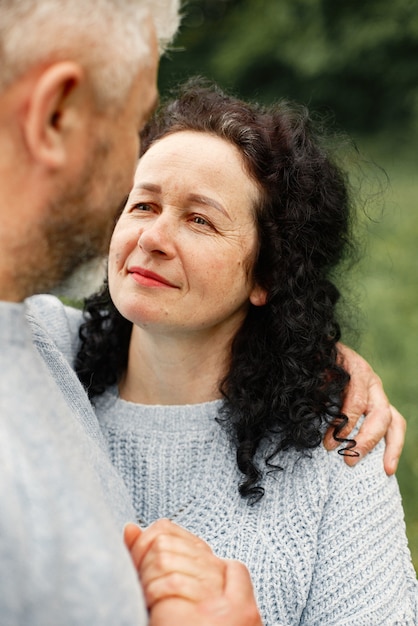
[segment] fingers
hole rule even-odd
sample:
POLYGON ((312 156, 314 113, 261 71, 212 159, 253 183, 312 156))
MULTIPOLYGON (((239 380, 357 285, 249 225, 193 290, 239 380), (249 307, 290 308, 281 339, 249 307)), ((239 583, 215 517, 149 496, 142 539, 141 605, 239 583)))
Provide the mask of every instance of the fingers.
POLYGON ((262 626, 248 571, 242 563, 220 559, 213 554, 208 544, 184 529, 166 520, 159 520, 143 532, 134 525, 128 525, 125 529, 125 540, 138 567, 146 601, 150 612, 150 626, 164 626, 169 623, 182 624, 182 626, 215 626, 262 626))
MULTIPOLYGON (((361 415, 367 416, 355 437, 356 447, 352 450, 357 452, 358 456, 344 456, 345 460, 348 465, 352 466, 359 462, 366 454, 372 450, 384 436, 386 441, 386 448, 384 456, 384 467, 387 474, 391 476, 396 470, 405 439, 406 423, 404 419, 394 407, 390 405, 383 388, 382 381, 363 358, 343 344, 338 344, 341 362, 350 375, 351 379, 347 389, 341 412, 348 416, 348 422, 340 433, 338 437, 348 438, 361 415)), ((327 431, 324 438, 324 447, 329 450, 334 449, 340 445, 333 437, 334 426, 331 426, 327 431)))
POLYGON ((173 544, 168 548, 160 544, 149 550, 141 565, 140 574, 141 582, 143 586, 147 605, 150 609, 156 602, 169 597, 180 597, 188 601, 201 602, 215 597, 222 594, 225 582, 225 567, 223 562, 212 554, 204 550, 196 551, 196 555, 182 553, 182 544, 173 544))
MULTIPOLYGON (((368 390, 363 379, 360 381, 350 381, 346 391, 346 395, 340 411, 347 416, 348 421, 338 434, 339 438, 344 438, 348 437, 362 415, 366 414, 367 410, 367 404, 368 390)), ((327 450, 335 450, 341 443, 334 439, 334 426, 332 425, 327 430, 325 434, 323 443, 327 450)), ((383 436, 385 431, 383 431, 383 436)))
MULTIPOLYGON (((339 361, 343 367, 347 370, 350 375, 350 381, 347 387, 341 411, 348 417, 348 422, 342 430, 340 434, 341 437, 347 437, 354 427, 361 416, 367 412, 369 399, 369 390, 370 384, 381 384, 380 380, 368 364, 362 357, 346 346, 338 343, 339 361)), ((327 431, 324 438, 324 445, 326 449, 332 450, 341 445, 333 437, 334 426, 331 426, 327 431)), ((387 405, 386 395, 384 399, 387 405)))
POLYGON ((227 561, 225 592, 225 596, 231 599, 240 610, 240 619, 243 621, 237 622, 237 626, 241 623, 247 626, 262 626, 261 620, 255 599, 251 579, 247 568, 241 563, 237 561, 227 561))
MULTIPOLYGON (((354 352, 345 346, 339 344, 339 349, 344 366, 350 374, 351 378, 342 408, 342 412, 348 417, 348 424, 341 430, 340 437, 349 437, 360 416, 364 413, 366 417, 355 437, 356 443, 354 450, 358 452, 358 456, 344 456, 345 461, 348 465, 353 466, 372 450, 384 436, 386 443, 386 447, 384 455, 384 469, 388 475, 395 473, 405 440, 406 422, 402 415, 389 402, 384 391, 381 379, 376 375, 367 362, 354 352)), ((329 450, 335 449, 340 444, 333 439, 333 427, 331 426, 327 431, 324 438, 324 446, 329 450)))
POLYGON ((150 626, 166 626, 166 624, 181 624, 181 626, 232 626, 263 626, 257 606, 248 570, 242 563, 225 560, 225 587, 222 593, 213 595, 200 602, 185 601, 180 598, 168 598, 155 603, 150 614, 150 626))
MULTIPOLYGON (((177 547, 177 551, 185 555, 195 556, 196 552, 205 551, 212 555, 212 552, 207 543, 183 528, 166 519, 162 519, 150 525, 147 529, 142 531, 138 539, 132 547, 138 567, 142 568, 142 563, 149 550, 153 549, 157 554, 171 549, 174 553, 177 547)), ((129 532, 130 525, 126 525, 129 532)))
MULTIPOLYGON (((356 437, 357 444, 356 449, 361 457, 351 457, 350 464, 358 462, 362 456, 371 450, 385 435, 391 423, 392 418, 390 406, 383 389, 382 383, 379 377, 371 371, 372 376, 360 379, 353 377, 348 386, 341 411, 349 420, 339 433, 340 438, 348 437, 356 425, 361 416, 367 416, 367 426, 365 421, 356 437)), ((333 438, 334 425, 327 429, 324 439, 324 445, 329 451, 336 448, 341 444, 333 438)))
POLYGON ((138 540, 142 533, 141 529, 137 525, 133 523, 127 523, 124 528, 124 540, 125 544, 130 552, 137 540, 138 540))
POLYGON ((390 422, 390 416, 389 403, 380 378, 373 370, 369 364, 359 355, 345 346, 338 347, 343 357, 343 365, 350 375, 350 381, 347 388, 342 408, 342 412, 349 418, 349 427, 345 432, 350 432, 362 415, 368 415, 374 412, 381 413, 381 419, 384 420, 384 431, 382 435, 385 433, 390 422))
MULTIPOLYGON (((385 436, 386 446, 383 459, 385 472, 388 476, 392 475, 396 472, 404 444, 405 440, 406 426, 406 420, 393 405, 386 407, 375 408, 368 413, 359 431, 355 436, 356 446, 352 449, 358 452, 358 457, 345 456, 345 462, 351 466, 355 465, 378 444, 381 439, 385 436)), ((329 451, 340 445, 338 442, 333 443, 329 443, 329 438, 332 437, 333 427, 329 428, 326 434, 328 441, 328 445, 323 444, 329 451)), ((342 437, 349 437, 350 431, 345 427, 342 437)))
POLYGON ((395 473, 397 469, 401 453, 404 445, 407 422, 402 415, 398 412, 396 408, 391 405, 390 407, 392 416, 392 420, 390 425, 386 434, 386 447, 384 455, 384 468, 388 476, 395 473))
MULTIPOLYGON (((390 405, 382 402, 373 406, 373 400, 370 405, 365 411, 365 418, 358 432, 355 436, 356 446, 352 449, 358 452, 358 457, 344 457, 347 464, 351 466, 355 465, 376 446, 379 442, 386 434, 390 425, 392 417, 390 405)), ((373 392, 372 387, 370 389, 371 398, 373 392)))
POLYGON ((387 475, 391 475, 395 473, 398 465, 400 456, 404 445, 406 428, 406 421, 393 405, 389 405, 387 409, 387 415, 384 415, 383 411, 374 409, 366 417, 359 431, 355 436, 356 444, 354 449, 359 453, 359 457, 345 457, 345 460, 348 465, 353 466, 357 463, 376 446, 379 441, 385 436, 386 446, 383 459, 384 468, 387 475))
POLYGON ((356 444, 355 449, 359 455, 358 457, 345 457, 347 464, 352 466, 359 462, 365 455, 371 451, 386 434, 391 423, 392 415, 389 403, 383 389, 382 383, 379 377, 372 372, 369 378, 368 395, 363 411, 366 418, 363 422, 359 431, 355 436, 356 444))
MULTIPOLYGON (((385 436, 392 419, 389 402, 384 391, 381 379, 361 356, 343 344, 338 344, 339 357, 340 362, 350 375, 350 381, 347 387, 341 411, 348 417, 348 422, 340 433, 340 437, 348 437, 362 415, 367 415, 367 426, 363 425, 362 434, 359 434, 357 450, 363 455, 374 447, 379 440, 385 436)), ((332 437, 332 426, 327 432, 324 442, 327 449, 333 449, 339 445, 332 437)))
POLYGON ((221 595, 223 591, 225 582, 225 562, 214 555, 207 544, 187 531, 166 520, 160 520, 144 531, 130 550, 140 575, 146 601, 149 609, 162 600, 175 597, 197 603, 221 595))
POLYGON ((224 624, 228 626, 262 626, 262 624, 257 605, 250 576, 246 566, 241 562, 230 560, 225 560, 226 574, 225 591, 216 597, 201 603, 200 609, 200 613, 210 618, 209 624, 224 624))

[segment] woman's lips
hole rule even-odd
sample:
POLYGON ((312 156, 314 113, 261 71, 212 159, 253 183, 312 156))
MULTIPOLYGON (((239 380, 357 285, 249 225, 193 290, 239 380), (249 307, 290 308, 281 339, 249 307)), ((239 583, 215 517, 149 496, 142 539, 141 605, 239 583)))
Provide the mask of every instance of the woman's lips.
POLYGON ((166 279, 158 274, 155 273, 140 267, 129 267, 128 272, 137 283, 144 286, 151 287, 166 287, 177 288, 176 286, 166 279))

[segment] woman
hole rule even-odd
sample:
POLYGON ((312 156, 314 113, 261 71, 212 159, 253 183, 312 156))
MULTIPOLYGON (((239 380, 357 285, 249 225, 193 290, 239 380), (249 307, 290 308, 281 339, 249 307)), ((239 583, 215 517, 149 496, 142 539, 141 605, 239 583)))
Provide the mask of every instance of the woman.
POLYGON ((349 454, 353 441, 340 436, 345 419, 340 407, 349 377, 339 359, 337 345, 340 333, 334 310, 339 293, 329 276, 349 246, 350 205, 344 177, 320 145, 304 110, 284 104, 266 111, 229 97, 215 88, 189 85, 146 129, 135 184, 113 235, 109 258, 109 285, 86 305, 87 320, 81 330, 82 343, 75 365, 92 398, 113 462, 125 480, 141 525, 166 516, 206 540, 218 555, 243 561, 249 567, 265 624, 417 624, 417 585, 406 542, 400 499, 395 479, 384 475, 381 444, 355 468, 348 468, 341 456, 319 445, 330 423, 336 440, 349 454))

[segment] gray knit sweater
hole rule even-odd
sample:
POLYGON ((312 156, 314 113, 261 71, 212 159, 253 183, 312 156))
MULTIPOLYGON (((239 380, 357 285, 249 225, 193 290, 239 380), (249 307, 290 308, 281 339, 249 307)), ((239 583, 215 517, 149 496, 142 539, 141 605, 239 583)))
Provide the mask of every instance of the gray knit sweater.
MULTIPOLYGON (((147 622, 137 578, 128 553, 123 545, 121 523, 130 513, 128 498, 122 508, 119 496, 113 499, 112 492, 122 484, 108 459, 105 449, 95 439, 88 422, 83 419, 82 412, 72 412, 32 342, 32 334, 25 318, 26 305, 0 302, 0 509, 0 626, 138 626, 147 622)), ((71 379, 71 369, 45 334, 34 328, 46 360, 55 367, 60 384, 82 398, 82 390, 76 379, 71 379)))
MULTIPOLYGON (((320 625, 337 626, 418 625, 418 586, 407 545, 401 501, 396 479, 387 477, 382 468, 382 443, 355 468, 349 468, 336 452, 328 453, 321 447, 313 451, 310 458, 294 451, 283 452, 275 461, 284 469, 264 477, 265 496, 255 506, 249 506, 239 495, 237 489, 240 478, 236 465, 234 451, 223 428, 216 421, 221 401, 197 405, 175 406, 148 406, 132 404, 118 398, 116 389, 110 389, 96 401, 96 412, 114 464, 129 490, 139 521, 145 525, 162 516, 168 517, 205 539, 219 556, 238 559, 246 563, 251 573, 265 626, 320 625)), ((42 300, 37 305, 38 311, 55 331, 69 314, 76 329, 79 314, 45 304, 42 300)), ((72 353, 57 334, 56 340, 69 359, 72 353)))

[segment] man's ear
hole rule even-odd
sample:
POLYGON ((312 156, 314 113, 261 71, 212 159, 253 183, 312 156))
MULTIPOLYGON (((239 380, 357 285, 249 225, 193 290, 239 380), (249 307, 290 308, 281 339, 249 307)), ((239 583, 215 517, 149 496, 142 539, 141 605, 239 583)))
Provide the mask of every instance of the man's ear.
POLYGON ((267 300, 267 291, 263 288, 258 285, 255 285, 251 293, 250 294, 250 302, 255 306, 263 306, 266 304, 267 300))
POLYGON ((66 163, 67 155, 68 132, 77 125, 77 117, 82 114, 81 107, 83 103, 83 99, 80 95, 84 74, 82 67, 76 63, 64 61, 55 63, 43 70, 34 83, 26 111, 23 125, 27 146, 33 159, 52 169, 60 168, 66 163))

